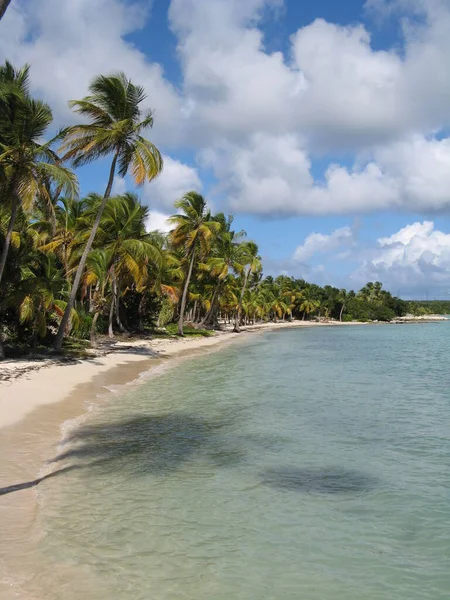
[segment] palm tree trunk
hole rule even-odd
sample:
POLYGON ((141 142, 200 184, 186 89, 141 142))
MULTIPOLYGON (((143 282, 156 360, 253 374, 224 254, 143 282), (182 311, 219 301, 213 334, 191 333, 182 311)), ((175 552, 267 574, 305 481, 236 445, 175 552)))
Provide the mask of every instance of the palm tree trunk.
POLYGON ((125 328, 121 321, 120 316, 120 300, 119 289, 117 279, 114 275, 113 277, 113 286, 115 301, 114 300, 115 308, 115 312, 116 322, 120 332, 124 332, 125 328))
POLYGON ((247 282, 250 272, 250 266, 245 273, 243 286, 241 292, 235 319, 234 332, 240 333, 240 324, 243 300, 247 284, 247 282))
POLYGON ((219 291, 221 285, 220 281, 215 288, 211 302, 210 308, 207 312, 204 318, 201 322, 200 325, 202 326, 206 325, 210 323, 211 319, 214 315, 216 305, 216 301, 219 291))
POLYGON ((109 178, 105 193, 99 208, 86 245, 76 272, 69 299, 62 319, 54 343, 54 350, 61 351, 63 340, 65 333, 66 327, 69 321, 70 315, 75 303, 77 293, 84 270, 87 258, 93 244, 95 237, 106 203, 110 196, 114 179, 115 172, 118 155, 118 151, 116 151, 110 169, 109 178))
POLYGON ((112 293, 110 309, 109 313, 108 328, 108 334, 110 338, 114 338, 113 325, 114 307, 115 301, 115 297, 114 293, 112 293))
POLYGON ((195 258, 195 245, 192 249, 192 255, 190 260, 189 267, 184 286, 182 298, 181 302, 179 319, 178 324, 178 335, 182 336, 184 335, 183 330, 184 316, 189 285, 192 274, 193 267, 195 258))
POLYGON ((5 354, 3 342, 1 338, 1 333, 0 335, 0 360, 4 360, 5 356, 5 354))
POLYGON ((4 15, 11 1, 12 0, 0 0, 0 20, 4 15))
POLYGON ((93 318, 90 331, 90 338, 91 346, 95 348, 96 342, 96 324, 99 316, 99 312, 97 311, 96 311, 93 318))
POLYGON ((5 269, 8 254, 11 242, 13 232, 18 210, 19 202, 17 195, 14 192, 13 196, 11 209, 11 213, 8 225, 8 227, 2 252, 0 259, 0 283, 5 269))
POLYGON ((342 317, 345 305, 344 303, 341 308, 339 317, 339 321, 342 322, 342 317))

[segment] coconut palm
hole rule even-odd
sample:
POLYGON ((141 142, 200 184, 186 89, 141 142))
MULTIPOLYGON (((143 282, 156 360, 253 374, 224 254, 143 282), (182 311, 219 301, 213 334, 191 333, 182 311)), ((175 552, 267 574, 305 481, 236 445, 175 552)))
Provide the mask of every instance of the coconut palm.
MULTIPOLYGON (((150 263, 160 266, 162 262, 162 255, 154 234, 148 233, 145 228, 145 223, 148 217, 148 208, 142 205, 135 194, 128 193, 123 195, 111 197, 106 203, 97 236, 99 245, 109 253, 111 257, 110 269, 113 292, 113 299, 116 315, 116 321, 120 331, 124 330, 120 316, 120 300, 123 281, 134 287, 139 292, 143 291, 148 279, 148 268, 150 263)), ((91 209, 95 212, 97 208, 94 203, 91 209)))
POLYGON ((338 302, 342 303, 341 304, 341 307, 339 315, 339 321, 342 322, 342 317, 347 303, 349 299, 349 294, 346 289, 341 289, 337 298, 338 302))
POLYGON ((238 305, 235 318, 234 331, 238 333, 240 332, 240 325, 242 310, 242 305, 249 278, 251 274, 261 270, 261 260, 258 254, 258 247, 253 241, 247 241, 242 248, 242 252, 243 256, 241 260, 244 267, 243 270, 243 278, 242 287, 240 293, 238 305))
POLYGON ((0 258, 0 283, 3 276, 16 220, 19 209, 29 212, 39 194, 46 194, 49 180, 55 181, 58 187, 68 195, 77 195, 78 189, 76 177, 70 170, 62 166, 59 158, 51 148, 58 136, 45 143, 40 143, 52 122, 52 111, 46 103, 32 99, 28 93, 28 67, 16 71, 8 62, 0 70, 0 88, 4 93, 0 95, 0 169, 2 176, 0 191, 2 203, 7 203, 10 208, 10 217, 0 258))
POLYGON ((210 307, 201 324, 206 324, 215 320, 221 294, 223 290, 225 280, 229 274, 233 272, 237 275, 243 274, 244 265, 245 247, 241 240, 245 235, 244 231, 236 232, 230 229, 233 219, 230 215, 227 219, 221 213, 213 218, 221 224, 220 230, 215 238, 215 242, 212 249, 211 255, 208 259, 204 267, 216 281, 210 307))
POLYGON ((302 320, 304 320, 306 315, 308 315, 314 312, 320 307, 320 303, 318 301, 310 299, 309 297, 305 297, 303 301, 300 306, 300 310, 304 313, 303 314, 302 320))
POLYGON ((122 73, 109 76, 100 75, 94 78, 89 88, 91 94, 83 99, 70 102, 70 106, 78 113, 89 119, 90 123, 72 126, 65 130, 62 149, 65 153, 65 159, 72 161, 75 167, 87 164, 105 156, 113 155, 109 173, 108 182, 100 204, 76 272, 67 308, 62 319, 54 345, 56 350, 60 351, 69 320, 71 309, 74 305, 88 255, 92 247, 106 203, 111 194, 116 168, 119 175, 123 177, 130 171, 137 186, 153 179, 161 172, 163 165, 162 157, 157 147, 141 135, 144 130, 153 125, 153 114, 150 110, 143 115, 140 106, 146 96, 143 88, 134 84, 122 73))
MULTIPOLYGON (((84 284, 87 286, 94 286, 94 292, 92 298, 93 309, 94 315, 92 321, 90 332, 90 337, 91 345, 95 347, 96 341, 96 328, 98 319, 107 304, 106 289, 111 281, 111 275, 110 271, 111 257, 109 253, 103 249, 98 249, 91 251, 86 262, 86 271, 84 275, 84 284)), ((109 324, 110 334, 112 334, 112 324, 113 300, 111 299, 112 312, 110 309, 110 320, 109 324)))
POLYGON ((196 259, 205 258, 208 254, 214 235, 220 231, 220 223, 212 220, 205 200, 202 195, 194 191, 190 191, 174 204, 181 212, 172 216, 167 220, 175 227, 171 231, 169 237, 172 244, 176 247, 183 248, 187 264, 187 271, 184 283, 178 325, 178 335, 183 336, 183 326, 189 287, 194 265, 196 259))

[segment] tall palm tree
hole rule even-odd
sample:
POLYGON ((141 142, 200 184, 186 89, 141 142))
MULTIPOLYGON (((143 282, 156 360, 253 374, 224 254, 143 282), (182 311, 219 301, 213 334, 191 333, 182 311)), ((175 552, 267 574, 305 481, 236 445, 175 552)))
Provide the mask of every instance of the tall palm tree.
POLYGON ((243 274, 243 282, 235 318, 234 331, 238 333, 240 332, 240 325, 244 295, 247 288, 248 281, 251 274, 261 270, 261 260, 258 254, 258 247, 253 241, 247 241, 242 249, 243 253, 242 264, 244 265, 243 274))
POLYGON ((342 322, 342 318, 345 307, 350 297, 349 292, 348 293, 346 289, 341 289, 337 298, 338 302, 342 303, 341 304, 341 307, 339 315, 339 321, 342 322))
POLYGON ((203 319, 202 324, 205 324, 214 321, 226 278, 232 272, 239 276, 244 270, 243 259, 245 253, 242 239, 245 235, 244 231, 235 232, 231 228, 233 219, 230 215, 227 219, 224 215, 220 214, 213 217, 222 225, 217 235, 212 250, 211 255, 204 267, 216 281, 210 308, 203 319))
POLYGON ((40 143, 52 121, 52 111, 46 103, 32 99, 28 93, 28 67, 17 71, 7 62, 0 70, 0 92, 3 88, 4 93, 0 95, 0 169, 2 176, 2 182, 0 187, 1 201, 10 204, 10 217, 0 257, 0 283, 3 276, 16 220, 19 209, 29 210, 40 193, 46 193, 46 186, 49 180, 54 180, 61 189, 69 195, 75 195, 79 192, 75 175, 68 169, 62 166, 58 156, 50 148, 59 135, 45 143, 40 143))
POLYGON ((90 85, 90 95, 81 100, 70 102, 70 106, 78 113, 89 118, 90 123, 69 127, 65 132, 65 140, 62 147, 66 159, 72 160, 75 167, 87 164, 107 155, 113 156, 110 168, 108 182, 88 239, 79 263, 73 283, 67 309, 64 314, 54 344, 55 350, 60 351, 70 316, 71 309, 74 305, 88 255, 92 247, 106 203, 111 194, 116 168, 122 178, 130 171, 137 186, 143 185, 145 181, 154 179, 163 169, 163 160, 157 147, 141 135, 144 130, 153 125, 153 114, 150 110, 143 115, 140 106, 146 96, 143 88, 134 84, 122 73, 109 76, 98 75, 90 85))
POLYGON ((220 223, 211 220, 210 212, 207 208, 206 200, 198 192, 190 191, 180 200, 175 203, 175 207, 180 210, 180 214, 172 215, 168 220, 174 227, 169 234, 171 243, 176 247, 183 247, 188 266, 183 288, 178 325, 178 335, 183 336, 183 328, 187 297, 194 264, 196 258, 207 256, 214 236, 220 229, 220 223))
MULTIPOLYGON (((110 268, 113 291, 113 301, 116 313, 116 321, 121 331, 125 330, 120 317, 120 300, 123 282, 134 287, 139 292, 143 291, 148 279, 148 268, 150 263, 161 265, 162 261, 162 254, 154 235, 146 231, 145 225, 148 215, 148 208, 142 205, 136 195, 130 193, 112 197, 107 201, 97 235, 99 246, 108 251, 111 257, 110 268)), ((95 203, 92 208, 96 210, 95 203)))

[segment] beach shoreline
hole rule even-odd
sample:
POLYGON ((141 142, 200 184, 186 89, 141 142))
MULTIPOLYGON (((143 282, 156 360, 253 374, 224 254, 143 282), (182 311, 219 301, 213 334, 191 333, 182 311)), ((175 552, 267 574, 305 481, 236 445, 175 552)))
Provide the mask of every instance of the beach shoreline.
POLYGON ((240 335, 232 332, 232 328, 214 332, 210 337, 148 339, 126 340, 118 339, 107 353, 93 353, 91 357, 81 359, 33 358, 4 360, 0 364, 0 429, 17 423, 40 406, 62 402, 80 385, 87 384, 96 377, 103 376, 107 387, 108 374, 130 363, 140 364, 141 371, 151 370, 161 360, 171 359, 190 352, 201 353, 202 350, 245 339, 247 334, 291 328, 358 325, 366 323, 346 322, 327 322, 293 321, 291 322, 268 323, 244 326, 240 335))

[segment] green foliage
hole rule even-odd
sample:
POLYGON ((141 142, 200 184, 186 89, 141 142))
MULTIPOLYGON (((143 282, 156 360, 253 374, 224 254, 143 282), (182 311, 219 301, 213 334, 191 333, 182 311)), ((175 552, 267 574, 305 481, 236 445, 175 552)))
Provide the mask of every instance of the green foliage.
MULTIPOLYGON (((210 337, 215 334, 210 330, 202 329, 198 329, 191 326, 184 325, 183 330, 183 335, 190 337, 210 337)), ((167 332, 171 335, 178 335, 178 326, 174 323, 169 323, 166 328, 167 332)))

